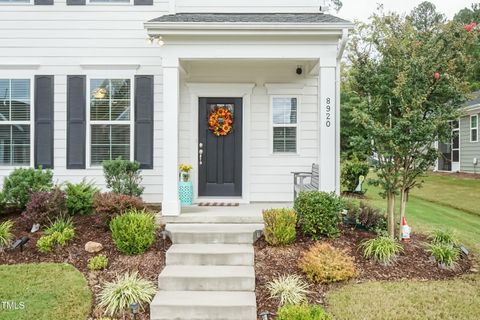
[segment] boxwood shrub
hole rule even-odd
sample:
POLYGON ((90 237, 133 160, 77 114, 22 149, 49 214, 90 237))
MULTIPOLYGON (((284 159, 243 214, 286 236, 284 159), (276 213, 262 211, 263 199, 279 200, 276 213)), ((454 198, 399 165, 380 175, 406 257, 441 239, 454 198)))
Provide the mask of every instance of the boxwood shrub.
POLYGON ((113 240, 118 249, 122 252, 131 255, 135 255, 143 253, 148 250, 155 240, 155 234, 156 228, 154 215, 145 211, 139 211, 133 210, 114 218, 110 223, 110 228, 113 240))

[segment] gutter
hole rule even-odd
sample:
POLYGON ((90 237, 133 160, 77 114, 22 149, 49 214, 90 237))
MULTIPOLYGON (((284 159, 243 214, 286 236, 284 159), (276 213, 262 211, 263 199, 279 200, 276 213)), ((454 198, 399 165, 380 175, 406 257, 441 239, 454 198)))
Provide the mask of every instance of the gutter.
POLYGON ((342 31, 342 38, 340 39, 339 46, 337 54, 337 60, 339 61, 342 59, 348 40, 349 29, 345 28, 342 31))

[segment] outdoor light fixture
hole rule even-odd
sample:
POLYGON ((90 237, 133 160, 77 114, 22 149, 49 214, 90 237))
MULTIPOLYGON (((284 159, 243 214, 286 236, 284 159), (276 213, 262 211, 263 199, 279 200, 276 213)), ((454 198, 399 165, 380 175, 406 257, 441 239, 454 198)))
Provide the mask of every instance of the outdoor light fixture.
POLYGON ((163 46, 165 43, 162 37, 162 36, 157 35, 155 36, 151 36, 147 39, 147 43, 151 45, 155 43, 159 45, 159 46, 163 46))
POLYGON ((263 234, 263 231, 261 230, 256 230, 254 233, 254 241, 258 240, 263 234))
POLYGON ((130 308, 132 312, 133 316, 133 319, 135 320, 136 318, 136 316, 139 312, 139 303, 132 303, 131 305, 130 303, 130 308))
POLYGON ((273 315, 272 316, 274 315, 268 311, 264 311, 260 313, 259 316, 260 316, 262 320, 269 320, 269 316, 273 315))
POLYGON ((463 245, 461 245, 460 248, 461 252, 466 256, 470 255, 469 254, 469 252, 467 248, 463 245))
POLYGON ((159 234, 161 235, 163 240, 165 241, 167 239, 168 233, 168 232, 164 230, 165 231, 163 231, 159 234))
POLYGON ((30 240, 30 238, 26 236, 25 236, 20 239, 17 240, 13 243, 12 248, 14 250, 20 247, 20 251, 23 252, 23 248, 26 243, 30 240))

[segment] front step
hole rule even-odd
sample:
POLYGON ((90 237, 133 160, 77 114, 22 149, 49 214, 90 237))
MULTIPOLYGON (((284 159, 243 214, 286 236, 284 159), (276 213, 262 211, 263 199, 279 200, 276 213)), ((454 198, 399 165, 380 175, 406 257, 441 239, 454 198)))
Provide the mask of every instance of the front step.
POLYGON ((169 234, 173 244, 252 244, 256 241, 258 236, 255 231, 263 230, 263 224, 167 224, 165 229, 169 234))
POLYGON ((251 245, 243 244, 173 244, 166 254, 166 265, 202 265, 243 266, 253 266, 254 262, 254 250, 251 245))
POLYGON ((173 266, 167 265, 161 273, 159 277, 159 290, 174 291, 249 291, 253 292, 255 289, 255 274, 253 266, 187 266, 177 265, 173 266))
POLYGON ((150 305, 151 320, 170 320, 174 319, 179 320, 256 320, 256 301, 254 292, 244 292, 186 291, 159 291, 150 305))

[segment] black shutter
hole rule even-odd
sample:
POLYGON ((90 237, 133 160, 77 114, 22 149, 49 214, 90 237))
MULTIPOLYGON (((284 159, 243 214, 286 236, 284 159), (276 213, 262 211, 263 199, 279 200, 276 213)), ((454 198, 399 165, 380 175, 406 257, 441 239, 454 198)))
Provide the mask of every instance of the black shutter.
POLYGON ((34 166, 51 169, 54 167, 54 75, 37 75, 35 79, 34 108, 35 109, 34 116, 34 166))
POLYGON ((52 5, 54 4, 54 0, 34 0, 34 5, 52 5))
POLYGON ((80 75, 67 76, 67 169, 85 169, 86 165, 86 76, 80 75))
POLYGON ((153 5, 153 0, 134 0, 134 5, 153 5))
POLYGON ((150 75, 139 75, 135 77, 135 140, 134 144, 135 152, 135 160, 141 163, 141 169, 153 169, 154 132, 154 124, 153 120, 154 114, 154 77, 150 75))
POLYGON ((86 0, 67 0, 67 5, 86 5, 86 0))

